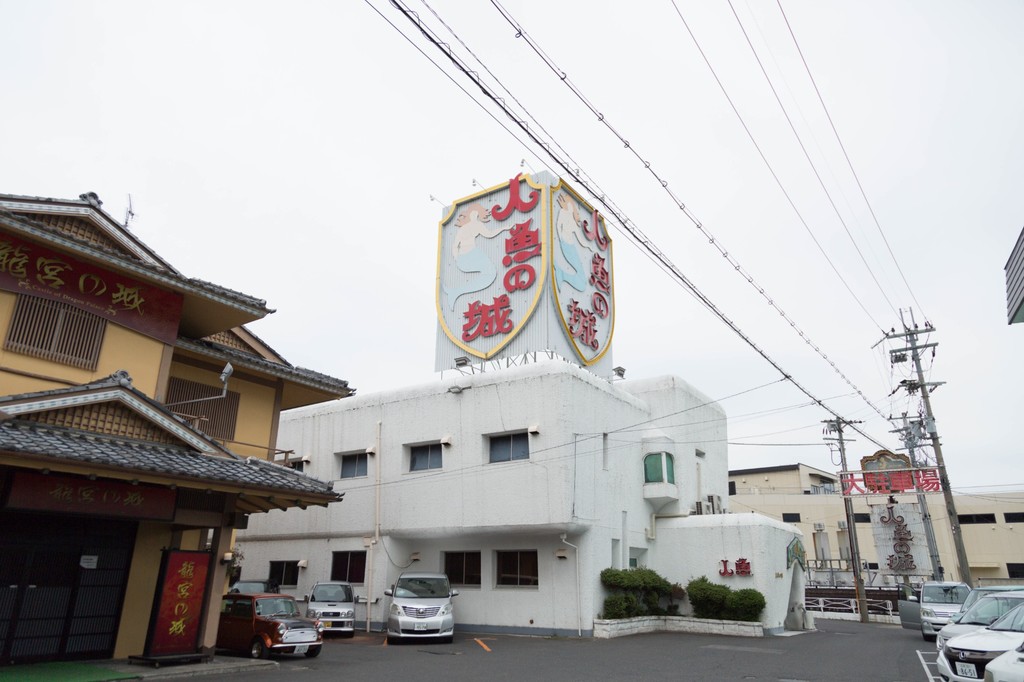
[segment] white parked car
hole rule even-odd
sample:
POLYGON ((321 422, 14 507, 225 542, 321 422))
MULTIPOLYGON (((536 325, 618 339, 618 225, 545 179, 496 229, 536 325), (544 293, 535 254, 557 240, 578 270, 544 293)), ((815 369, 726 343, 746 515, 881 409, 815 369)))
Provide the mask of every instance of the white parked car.
POLYGON ((937 648, 940 652, 944 644, 952 638, 990 625, 1013 608, 1024 603, 1024 591, 1019 590, 1006 592, 988 592, 965 610, 952 616, 949 623, 942 627, 938 634, 936 642, 937 648))
POLYGON ((984 674, 984 682, 1019 682, 1024 680, 1024 648, 1019 648, 1009 651, 997 657, 987 665, 984 674))
POLYGON ((902 627, 910 629, 919 629, 926 642, 935 640, 937 633, 949 620, 951 616, 961 610, 961 606, 971 592, 971 587, 964 583, 945 581, 929 581, 923 583, 919 589, 912 590, 909 585, 902 585, 903 593, 898 603, 899 614, 902 627))
POLYGON ((987 666, 996 658, 1008 651, 1021 647, 1024 642, 1024 605, 1016 607, 989 626, 948 640, 937 659, 938 674, 947 682, 976 682, 984 678, 987 666))
POLYGON ((307 605, 307 617, 317 619, 323 624, 325 632, 334 632, 346 637, 354 637, 354 598, 352 584, 342 581, 317 582, 306 597, 307 605))
POLYGON ((387 621, 387 639, 389 643, 406 639, 428 638, 448 643, 452 643, 454 630, 454 610, 452 599, 459 592, 450 587, 448 577, 443 573, 410 572, 401 574, 393 587, 385 590, 385 595, 392 598, 387 621))

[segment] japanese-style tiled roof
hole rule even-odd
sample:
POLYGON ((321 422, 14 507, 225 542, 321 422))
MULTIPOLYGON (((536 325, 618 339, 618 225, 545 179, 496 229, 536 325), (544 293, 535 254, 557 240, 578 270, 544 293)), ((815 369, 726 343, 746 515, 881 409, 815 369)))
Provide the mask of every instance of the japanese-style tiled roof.
POLYGON ((274 310, 268 310, 264 300, 199 279, 185 277, 172 268, 128 258, 120 251, 104 247, 94 242, 79 239, 51 229, 47 226, 24 216, 15 214, 7 210, 0 210, 0 227, 11 229, 21 234, 31 235, 51 243, 59 244, 70 252, 88 256, 124 271, 150 281, 156 281, 173 290, 190 292, 259 311, 261 317, 274 310))
POLYGON ((355 393, 355 389, 350 389, 347 381, 307 369, 290 365, 270 361, 251 353, 240 351, 234 348, 213 342, 208 339, 198 340, 179 338, 176 345, 180 348, 188 350, 219 360, 227 360, 237 367, 248 367, 322 391, 335 394, 339 397, 344 397, 355 393))
POLYGON ((121 371, 88 384, 0 397, 0 457, 14 461, 16 466, 80 473, 202 490, 215 490, 239 495, 238 509, 249 512, 327 504, 340 500, 343 495, 333 492, 332 485, 289 468, 256 458, 243 458, 191 427, 161 404, 134 388, 127 373, 121 371), (173 437, 142 439, 107 430, 100 424, 70 428, 62 421, 50 421, 40 416, 89 405, 95 406, 112 405, 132 411, 173 437))
POLYGON ((56 464, 73 462, 117 470, 125 474, 153 474, 178 479, 182 486, 201 488, 218 483, 263 494, 274 493, 285 499, 307 499, 309 504, 324 503, 341 499, 341 495, 332 491, 331 485, 285 467, 255 458, 227 457, 203 454, 184 447, 114 438, 65 428, 48 426, 19 419, 10 419, 0 423, 0 451, 31 456, 35 466, 43 466, 49 458, 56 464))

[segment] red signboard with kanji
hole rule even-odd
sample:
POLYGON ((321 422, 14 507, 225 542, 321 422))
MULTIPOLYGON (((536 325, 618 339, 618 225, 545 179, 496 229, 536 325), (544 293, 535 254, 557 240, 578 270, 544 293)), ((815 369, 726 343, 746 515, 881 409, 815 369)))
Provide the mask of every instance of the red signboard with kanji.
POLYGON ((158 584, 155 611, 147 638, 145 657, 151 657, 194 654, 197 650, 207 579, 211 556, 209 552, 199 551, 165 550, 158 584))
POLYGON ((900 493, 943 493, 939 471, 937 467, 839 472, 843 496, 860 495, 890 495, 900 493))
POLYGON ((67 255, 5 233, 0 233, 0 289, 63 302, 171 345, 176 341, 183 305, 182 294, 165 290, 73 258, 67 255))
POLYGON ((176 502, 176 491, 163 487, 103 479, 91 480, 83 478, 53 474, 48 475, 27 471, 14 471, 7 508, 142 519, 170 520, 174 517, 176 502))

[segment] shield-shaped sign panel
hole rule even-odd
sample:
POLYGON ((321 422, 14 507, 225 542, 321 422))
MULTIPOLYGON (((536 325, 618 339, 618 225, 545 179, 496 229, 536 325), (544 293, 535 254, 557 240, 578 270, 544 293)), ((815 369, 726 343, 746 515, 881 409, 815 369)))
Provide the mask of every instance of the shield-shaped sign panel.
POLYGON ((548 258, 548 208, 543 185, 534 183, 528 175, 520 174, 506 183, 483 191, 456 202, 439 226, 437 306, 440 323, 449 339, 468 353, 483 359, 492 358, 516 336, 530 318, 540 299, 546 279, 548 258))
POLYGON ((567 184, 560 182, 550 192, 552 223, 552 281, 555 298, 566 333, 583 365, 590 365, 601 359, 610 347, 614 324, 614 312, 612 246, 603 217, 591 207, 567 184))

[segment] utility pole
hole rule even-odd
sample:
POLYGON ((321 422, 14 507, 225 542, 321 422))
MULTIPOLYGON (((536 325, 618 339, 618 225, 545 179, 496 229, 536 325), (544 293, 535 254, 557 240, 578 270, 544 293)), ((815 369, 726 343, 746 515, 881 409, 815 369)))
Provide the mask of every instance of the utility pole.
MULTIPOLYGON (((849 495, 844 494, 843 498, 847 522, 856 598, 861 622, 865 623, 869 622, 865 591, 861 571, 861 561, 857 536, 852 500, 849 495)), ((845 443, 842 430, 844 424, 851 424, 860 422, 847 421, 838 419, 824 421, 826 434, 835 432, 838 438, 825 438, 826 442, 832 440, 837 441, 840 453, 842 472, 848 471, 845 449, 845 443)))
POLYGON ((926 382, 923 373, 920 350, 936 347, 937 343, 919 343, 919 334, 932 332, 936 329, 926 322, 923 330, 919 329, 911 316, 912 328, 908 326, 901 313, 901 321, 903 325, 903 332, 893 332, 885 335, 885 339, 905 338, 908 347, 889 351, 893 363, 906 361, 906 353, 909 351, 916 371, 917 381, 905 380, 899 383, 911 394, 920 389, 925 413, 925 428, 931 440, 956 552, 960 581, 972 584, 969 561, 966 553, 961 530, 942 452, 941 445, 930 401, 930 389, 941 385, 945 382, 926 382))
MULTIPOLYGON (((940 569, 940 559, 931 516, 928 509, 927 496, 919 491, 917 495, 917 500, 921 510, 925 531, 926 540, 929 552, 931 571, 931 580, 936 581, 941 580, 940 569)), ((899 434, 907 449, 909 458, 913 467, 919 467, 924 466, 924 459, 918 459, 916 447, 919 439, 918 434, 923 432, 922 421, 908 422, 906 413, 902 413, 903 427, 891 432, 899 434)))

